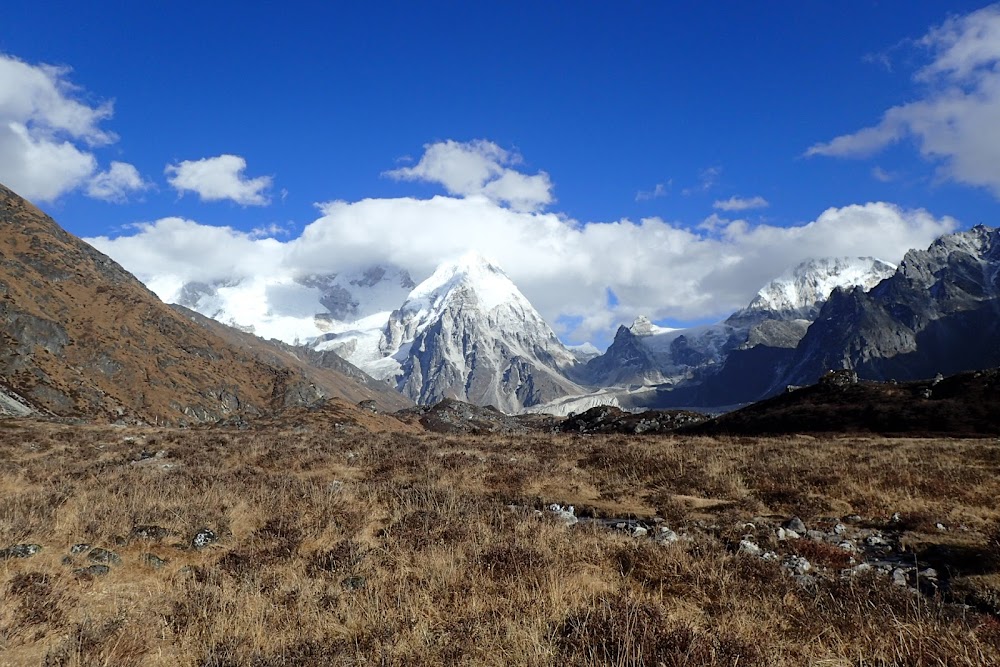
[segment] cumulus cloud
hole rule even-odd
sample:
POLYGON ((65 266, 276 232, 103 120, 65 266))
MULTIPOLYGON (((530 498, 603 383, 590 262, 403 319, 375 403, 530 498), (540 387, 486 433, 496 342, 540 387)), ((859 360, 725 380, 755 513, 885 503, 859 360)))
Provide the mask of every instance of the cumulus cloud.
POLYGON ((769 206, 769 202, 761 196, 756 196, 749 198, 742 198, 737 196, 733 196, 726 200, 718 200, 714 202, 713 208, 727 212, 740 211, 761 208, 765 208, 769 206))
POLYGON ((94 198, 112 202, 122 202, 126 201, 130 193, 148 189, 152 185, 143 179, 134 165, 113 160, 108 170, 99 173, 92 177, 87 185, 87 195, 94 198))
POLYGON ((424 154, 416 165, 387 171, 384 175, 397 180, 430 182, 442 185, 449 194, 459 196, 482 195, 497 203, 504 204, 517 211, 539 211, 553 202, 552 184, 548 174, 544 170, 530 176, 512 168, 523 163, 523 158, 517 153, 506 150, 490 141, 480 139, 467 142, 449 140, 426 145, 424 154))
POLYGON ((70 68, 30 64, 11 56, 0 54, 0 180, 26 198, 36 201, 50 201, 87 183, 99 166, 91 149, 117 141, 115 135, 101 128, 101 123, 112 116, 113 107, 110 102, 92 105, 79 100, 80 89, 69 81, 70 68))
POLYGON ((1000 4, 994 4, 969 14, 953 17, 931 30, 915 43, 929 54, 931 60, 913 75, 920 92, 918 99, 888 109, 877 124, 811 146, 805 154, 850 158, 868 157, 897 142, 909 139, 914 141, 923 157, 936 165, 940 177, 988 189, 1000 199, 1000 171, 995 166, 1000 163, 1000 100, 1000 4))
POLYGON ((228 154, 196 160, 186 160, 176 164, 168 165, 165 169, 169 184, 180 193, 189 192, 197 193, 202 201, 212 201, 229 200, 245 206, 262 206, 270 203, 265 191, 271 186, 272 180, 268 175, 249 179, 243 175, 247 165, 244 157, 228 154))
MULTIPOLYGON (((829 209, 809 224, 785 228, 713 216, 713 224, 696 230, 658 218, 583 225, 560 214, 513 211, 482 195, 461 198, 440 196, 429 199, 404 198, 330 202, 320 205, 321 216, 305 228, 299 237, 287 240, 257 239, 251 234, 170 217, 139 226, 132 236, 88 240, 138 275, 166 302, 177 299, 182 284, 194 280, 206 282, 252 276, 285 280, 295 276, 363 269, 376 264, 406 268, 419 283, 440 263, 473 248, 497 260, 550 324, 563 323, 562 333, 568 343, 607 338, 618 324, 642 314, 658 319, 697 320, 724 316, 749 302, 756 290, 786 268, 812 256, 875 255, 897 263, 908 248, 927 246, 934 238, 957 227, 951 218, 937 218, 922 210, 905 210, 883 202, 829 209), (617 296, 617 304, 608 304, 608 289, 617 296)), ((268 303, 269 312, 282 313, 283 303, 268 303)))

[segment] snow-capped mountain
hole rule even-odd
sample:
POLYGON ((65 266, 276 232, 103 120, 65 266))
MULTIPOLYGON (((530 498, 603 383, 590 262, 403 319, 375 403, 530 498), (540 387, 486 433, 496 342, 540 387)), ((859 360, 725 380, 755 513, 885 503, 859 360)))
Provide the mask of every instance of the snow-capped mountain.
POLYGON ((224 323, 265 338, 276 338, 287 343, 304 342, 327 333, 348 331, 359 327, 377 329, 385 322, 389 314, 415 285, 407 271, 399 268, 376 265, 359 270, 337 273, 273 276, 257 276, 211 283, 195 282, 184 284, 173 298, 166 299, 224 323))
POLYGON ((562 374, 577 363, 577 357, 561 343, 548 325, 498 266, 476 253, 468 253, 456 261, 443 264, 426 280, 414 288, 400 308, 392 312, 378 342, 379 360, 356 359, 356 363, 383 377, 391 376, 400 391, 420 404, 434 403, 444 398, 453 398, 483 405, 492 405, 506 412, 517 412, 528 406, 584 391, 562 374))
MULTIPOLYGON (((720 323, 679 329, 671 329, 657 326, 644 317, 639 317, 628 327, 620 327, 612 344, 604 354, 589 361, 578 374, 588 385, 602 388, 619 387, 619 392, 598 391, 604 401, 616 396, 621 405, 639 404, 650 400, 668 400, 664 393, 676 388, 684 388, 675 395, 686 406, 696 405, 687 399, 691 387, 718 373, 730 356, 758 346, 785 349, 794 348, 806 333, 809 325, 833 291, 839 287, 859 287, 866 291, 895 272, 895 266, 871 257, 814 258, 797 265, 763 287, 748 305, 720 323), (655 386, 659 391, 640 391, 655 386)), ((709 400, 697 394, 696 400, 709 400)))
POLYGON ((806 260, 783 274, 763 287, 746 307, 733 315, 729 320, 755 319, 800 319, 813 320, 824 302, 837 287, 860 286, 866 291, 894 273, 896 269, 894 265, 872 257, 833 257, 806 260))
POLYGON ((869 291, 843 290, 833 293, 796 349, 785 376, 778 383, 806 384, 830 368, 854 368, 862 378, 910 380, 1000 365, 1000 229, 979 225, 969 230, 940 237, 926 250, 910 250, 893 276, 869 291))

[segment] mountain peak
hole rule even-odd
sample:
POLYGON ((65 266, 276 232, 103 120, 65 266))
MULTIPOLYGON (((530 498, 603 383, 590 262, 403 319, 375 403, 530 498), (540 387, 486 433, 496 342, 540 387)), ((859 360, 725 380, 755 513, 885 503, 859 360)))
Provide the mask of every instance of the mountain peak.
POLYGON ((641 315, 636 318, 628 329, 634 336, 647 336, 674 331, 675 329, 660 326, 653 324, 649 318, 645 315, 641 315))
POLYGON ((434 309, 457 293, 461 293, 466 298, 474 297, 479 306, 485 311, 489 311, 505 303, 516 301, 524 301, 524 297, 498 264, 476 251, 469 251, 456 259, 440 264, 430 277, 415 287, 407 298, 407 304, 412 309, 434 309))
POLYGON ((770 312, 780 314, 808 316, 829 297, 835 288, 860 286, 867 291, 895 272, 896 266, 873 257, 825 257, 807 259, 764 286, 745 309, 738 314, 758 312, 770 312))

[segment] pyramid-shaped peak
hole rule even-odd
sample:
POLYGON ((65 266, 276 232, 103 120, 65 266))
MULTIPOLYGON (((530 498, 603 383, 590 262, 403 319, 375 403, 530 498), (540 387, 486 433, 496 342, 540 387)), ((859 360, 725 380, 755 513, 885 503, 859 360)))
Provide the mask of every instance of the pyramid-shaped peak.
POLYGON ((496 273, 506 276, 499 263, 483 254, 477 250, 469 250, 454 260, 444 262, 439 266, 438 271, 443 269, 450 272, 472 275, 480 273, 496 273))
POLYGON ((523 295, 495 261, 489 259, 477 251, 469 251, 456 259, 440 264, 431 276, 414 288, 407 300, 411 304, 415 302, 426 302, 430 304, 437 304, 459 290, 474 293, 480 306, 487 311, 504 303, 515 301, 524 301, 523 295))

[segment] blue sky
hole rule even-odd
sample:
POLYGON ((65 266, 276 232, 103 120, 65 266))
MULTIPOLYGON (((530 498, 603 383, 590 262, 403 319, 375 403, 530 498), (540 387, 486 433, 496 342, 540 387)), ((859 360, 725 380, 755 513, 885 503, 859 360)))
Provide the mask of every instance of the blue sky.
MULTIPOLYGON (((956 44, 976 43, 977 19, 967 19, 983 2, 812 2, 482 3, 312 3, 303 8, 248 3, 58 3, 6 2, 0 33, 0 53, 33 68, 45 64, 72 68, 55 74, 64 97, 92 110, 113 102, 75 136, 50 128, 45 139, 70 142, 95 163, 34 199, 69 231, 87 238, 135 234, 128 225, 174 217, 238 231, 273 228, 277 239, 290 242, 319 217, 317 202, 469 195, 431 172, 392 177, 385 172, 416 168, 429 145, 480 140, 507 152, 500 167, 531 177, 546 173, 548 200, 529 206, 534 213, 552 213, 576 225, 655 219, 707 239, 713 234, 710 216, 779 228, 804 226, 830 209, 883 201, 907 212, 923 209, 939 223, 898 241, 924 242, 928 230, 997 222, 999 185, 984 166, 997 142, 995 133, 981 149, 923 134, 917 111, 882 124, 874 141, 853 134, 879 125, 890 108, 939 98, 956 87, 973 96, 991 88, 1000 46, 992 33, 982 40, 997 49, 973 64, 981 78, 971 82, 960 67, 939 66, 956 44), (243 179, 270 179, 246 196, 210 200, 170 183, 180 165, 223 155, 244 159, 243 179), (139 181, 103 201, 91 181, 115 161, 133 165, 139 181)), ((593 303, 602 302, 608 326, 650 307, 661 321, 709 320, 743 298, 731 289, 702 309, 656 307, 654 295, 629 300, 629 290, 609 278, 594 287, 593 303)), ((551 304, 542 309, 545 317, 591 317, 583 306, 560 312, 551 304)), ((710 294, 713 280, 701 275, 698 285, 710 294)), ((982 108, 958 119, 981 122, 982 108)), ((758 269, 738 278, 745 282, 759 279, 758 269)))

